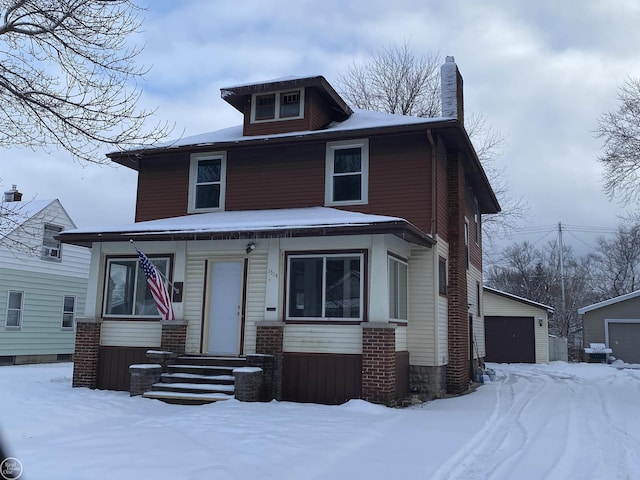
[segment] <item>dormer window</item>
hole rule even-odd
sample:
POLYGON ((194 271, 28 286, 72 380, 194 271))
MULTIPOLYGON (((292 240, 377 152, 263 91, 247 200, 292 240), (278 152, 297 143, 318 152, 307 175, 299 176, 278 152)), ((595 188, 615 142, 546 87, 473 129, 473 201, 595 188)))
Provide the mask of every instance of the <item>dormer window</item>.
POLYGON ((285 91, 279 91, 267 94, 254 94, 252 98, 251 123, 257 123, 271 121, 295 119, 299 119, 303 117, 304 90, 289 90, 285 91))

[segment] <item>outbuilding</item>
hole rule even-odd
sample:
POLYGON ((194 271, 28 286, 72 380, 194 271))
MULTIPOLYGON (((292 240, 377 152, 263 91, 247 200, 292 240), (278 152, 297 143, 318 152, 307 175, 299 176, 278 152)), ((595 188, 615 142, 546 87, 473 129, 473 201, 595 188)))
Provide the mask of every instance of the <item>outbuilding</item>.
POLYGON ((600 343, 611 349, 614 357, 629 363, 640 363, 640 290, 587 306, 579 309, 578 313, 583 319, 583 346, 588 346, 593 343, 600 343))
POLYGON ((553 311, 552 307, 502 291, 484 286, 484 308, 486 355, 485 361, 500 363, 545 363, 549 361, 548 326, 548 317, 553 311))

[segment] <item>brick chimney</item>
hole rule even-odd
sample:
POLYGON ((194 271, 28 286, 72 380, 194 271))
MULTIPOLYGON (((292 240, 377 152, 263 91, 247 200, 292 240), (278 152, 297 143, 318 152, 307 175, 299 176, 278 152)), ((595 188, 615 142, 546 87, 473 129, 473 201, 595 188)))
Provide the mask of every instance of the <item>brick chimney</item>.
POLYGON ((12 186, 11 190, 7 191, 4 192, 4 196, 3 201, 6 202, 20 202, 22 198, 22 193, 19 192, 16 185, 12 185, 12 186))
POLYGON ((441 67, 441 102, 442 116, 456 118, 459 120, 460 124, 464 125, 463 81, 462 77, 458 69, 453 56, 447 56, 445 62, 441 67))

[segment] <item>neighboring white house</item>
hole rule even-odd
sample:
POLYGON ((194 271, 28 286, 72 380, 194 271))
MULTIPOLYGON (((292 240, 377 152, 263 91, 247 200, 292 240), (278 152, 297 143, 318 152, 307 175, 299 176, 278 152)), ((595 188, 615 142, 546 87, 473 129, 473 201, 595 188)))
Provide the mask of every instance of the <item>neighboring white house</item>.
POLYGON ((90 249, 71 245, 63 245, 55 238, 62 230, 76 227, 58 199, 22 201, 22 194, 14 187, 5 193, 0 208, 0 364, 45 362, 60 360, 71 360, 74 351, 76 313, 84 309, 90 261, 90 249))

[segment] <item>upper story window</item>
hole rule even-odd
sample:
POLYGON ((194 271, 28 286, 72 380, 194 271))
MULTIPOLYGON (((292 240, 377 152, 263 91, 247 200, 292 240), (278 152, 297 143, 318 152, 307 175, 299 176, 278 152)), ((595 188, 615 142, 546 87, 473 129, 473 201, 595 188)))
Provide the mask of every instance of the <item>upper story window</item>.
POLYGON ((189 206, 188 210, 190 213, 197 212, 223 210, 224 206, 226 171, 226 152, 215 152, 213 153, 203 153, 193 154, 191 157, 189 188, 189 206))
POLYGON ((368 202, 368 169, 369 161, 368 140, 358 140, 334 142, 327 143, 326 163, 325 205, 331 205, 364 204, 368 202))
POLYGON ((279 91, 266 94, 256 94, 252 96, 251 117, 251 123, 257 123, 266 121, 298 119, 303 117, 304 94, 304 89, 296 90, 279 91))
POLYGON ((390 256, 388 263, 389 285, 389 318, 397 320, 408 320, 408 267, 407 263, 396 258, 390 256))
MULTIPOLYGON (((148 287, 146 278, 138 257, 129 257, 127 258, 108 258, 107 263, 107 272, 104 291, 103 317, 160 317, 151 291, 148 287)), ((164 278, 169 278, 170 257, 154 257, 149 259, 164 278)))
POLYGON ((23 302, 24 292, 14 290, 10 290, 8 293, 7 312, 5 325, 7 329, 20 329, 22 324, 23 302))
POLYGON ((341 319, 362 320, 363 304, 363 254, 318 254, 316 255, 297 255, 289 257, 288 264, 287 317, 291 319, 326 319, 337 320, 341 319))
POLYGON ((45 224, 43 234, 43 243, 41 255, 42 259, 57 261, 61 261, 61 245, 60 241, 54 238, 63 230, 63 228, 55 225, 45 224))

